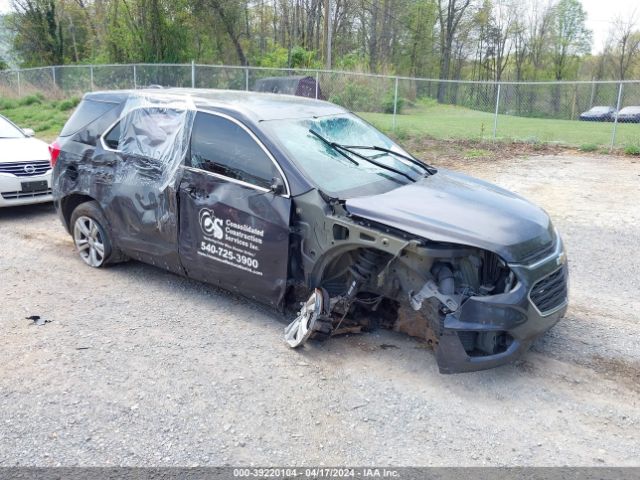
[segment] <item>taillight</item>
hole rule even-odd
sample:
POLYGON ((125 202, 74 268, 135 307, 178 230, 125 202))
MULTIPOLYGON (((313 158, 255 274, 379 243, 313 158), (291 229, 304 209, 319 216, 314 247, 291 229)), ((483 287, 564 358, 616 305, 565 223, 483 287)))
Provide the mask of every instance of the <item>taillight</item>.
POLYGON ((51 144, 50 144, 48 148, 50 153, 50 164, 52 168, 54 167, 61 152, 61 150, 59 144, 55 141, 51 144))

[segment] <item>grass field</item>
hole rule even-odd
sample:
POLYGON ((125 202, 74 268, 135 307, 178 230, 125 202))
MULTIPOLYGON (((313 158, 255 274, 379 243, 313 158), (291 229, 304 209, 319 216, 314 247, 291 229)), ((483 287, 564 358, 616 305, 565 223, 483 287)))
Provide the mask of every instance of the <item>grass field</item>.
MULTIPOLYGON (((437 139, 460 139, 489 140, 493 138, 494 118, 493 114, 453 106, 436 104, 432 106, 418 106, 408 109, 397 117, 395 134, 400 139, 421 136, 427 136, 437 139)), ((613 123, 605 123, 587 122, 519 117, 507 115, 498 115, 497 139, 503 141, 522 141, 534 143, 558 143, 590 150, 610 147, 613 123)), ((616 147, 640 146, 640 124, 618 124, 616 147)), ((377 113, 361 113, 363 117, 385 132, 392 133, 392 115, 377 113)))
MULTIPOLYGON (((494 118, 492 114, 454 106, 433 104, 414 106, 397 116, 396 129, 392 130, 392 115, 379 113, 360 113, 363 117, 382 130, 402 140, 424 137, 428 137, 439 140, 462 139, 475 140, 491 140, 493 135, 494 118)), ((576 121, 529 118, 504 115, 498 115, 497 141, 520 141, 532 143, 557 143, 580 148, 586 151, 595 151, 609 149, 613 125, 609 123, 581 122, 576 121)), ((0 98, 0 113, 21 127, 34 129, 37 137, 51 142, 57 136, 79 100, 75 98, 55 101, 45 100, 42 96, 32 95, 17 100, 0 98)), ((616 146, 622 149, 634 148, 640 150, 640 124, 618 124, 616 146)))
POLYGON ((75 107, 79 101, 77 98, 57 101, 49 101, 38 95, 30 95, 17 100, 13 99, 4 99, 0 98, 0 115, 4 116, 22 128, 32 128, 36 133, 36 137, 49 142, 56 138, 75 107))

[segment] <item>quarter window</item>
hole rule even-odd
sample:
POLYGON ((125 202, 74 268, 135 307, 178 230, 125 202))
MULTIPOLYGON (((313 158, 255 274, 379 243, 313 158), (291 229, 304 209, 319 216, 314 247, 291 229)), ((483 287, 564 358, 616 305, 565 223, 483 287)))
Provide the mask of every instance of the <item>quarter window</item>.
POLYGON ((273 183, 273 179, 281 177, 276 167, 271 159, 249 134, 239 125, 223 117, 199 112, 196 116, 192 130, 190 162, 193 167, 245 182, 268 189, 273 183))
POLYGON ((104 138, 104 142, 108 148, 114 150, 118 150, 120 137, 120 122, 118 122, 107 134, 104 138))
POLYGON ((161 108, 143 108, 133 110, 117 123, 104 137, 104 143, 109 148, 130 155, 139 156, 155 160, 168 160, 177 153, 179 154, 180 136, 184 128, 185 113, 181 110, 161 108))

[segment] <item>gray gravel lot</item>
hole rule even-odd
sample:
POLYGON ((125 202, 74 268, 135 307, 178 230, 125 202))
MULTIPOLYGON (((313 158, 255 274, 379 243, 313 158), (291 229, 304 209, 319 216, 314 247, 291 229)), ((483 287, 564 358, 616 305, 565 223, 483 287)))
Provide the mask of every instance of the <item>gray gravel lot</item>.
POLYGON ((472 161, 450 165, 516 191, 541 204, 552 216, 568 246, 571 269, 571 306, 568 315, 518 363, 489 371, 451 376, 438 375, 433 353, 413 339, 387 331, 337 338, 293 352, 282 340, 283 322, 275 312, 221 291, 136 262, 96 271, 83 264, 49 205, 0 210, 0 277, 2 288, 0 351, 0 466, 21 465, 318 465, 640 465, 640 296, 640 164, 627 158, 556 156, 488 162, 472 161), (37 327, 24 317, 37 314, 52 322, 37 327))

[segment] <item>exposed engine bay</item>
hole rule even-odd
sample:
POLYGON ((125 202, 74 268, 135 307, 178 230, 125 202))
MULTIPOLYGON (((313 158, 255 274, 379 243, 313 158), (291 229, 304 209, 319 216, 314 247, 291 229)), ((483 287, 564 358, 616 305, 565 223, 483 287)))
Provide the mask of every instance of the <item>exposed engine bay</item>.
MULTIPOLYGON (((470 297, 484 297, 510 292, 517 282, 515 275, 497 254, 478 248, 430 242, 358 217, 345 215, 339 202, 330 203, 333 215, 323 212, 321 222, 333 221, 331 228, 317 228, 305 219, 305 208, 299 207, 297 211, 301 218, 298 224, 299 243, 295 244, 304 269, 306 282, 312 287, 312 294, 305 299, 299 296, 305 289, 301 287, 288 304, 295 308, 302 304, 295 319, 285 330, 286 341, 292 347, 298 347, 310 338, 324 339, 330 336, 350 332, 369 331, 379 328, 392 329, 425 340, 436 348, 443 333, 445 316, 456 312, 470 297), (332 232, 332 238, 318 235, 319 231, 332 232)), ((505 350, 510 339, 499 332, 469 332, 457 333, 466 352, 471 355, 492 355, 505 350)))

